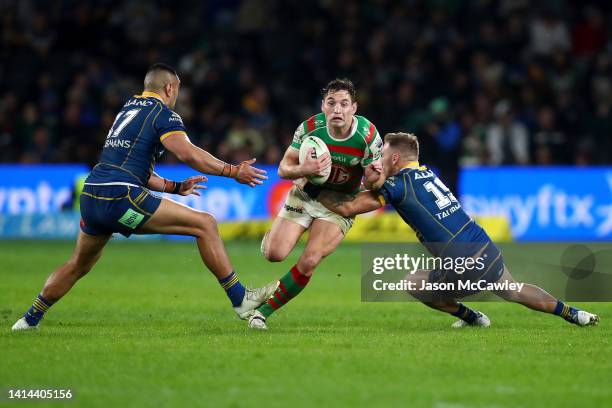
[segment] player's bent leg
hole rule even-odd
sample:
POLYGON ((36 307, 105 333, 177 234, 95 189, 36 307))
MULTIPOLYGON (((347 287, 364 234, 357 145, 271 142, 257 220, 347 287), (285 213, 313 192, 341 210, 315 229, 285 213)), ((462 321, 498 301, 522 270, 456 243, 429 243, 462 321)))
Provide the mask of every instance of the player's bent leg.
POLYGON ((267 260, 271 262, 279 262, 284 260, 293 249, 299 239, 306 229, 306 227, 297 222, 281 217, 276 217, 271 228, 265 235, 262 241, 261 247, 262 253, 267 260))
POLYGON ((305 230, 309 228, 314 218, 310 210, 310 198, 301 191, 297 186, 293 186, 290 190, 284 203, 273 223, 272 227, 263 238, 261 246, 262 253, 270 262, 278 262, 284 260, 294 247, 298 240, 305 230))
MULTIPOLYGON (((431 308, 450 314, 457 312, 460 304, 456 299, 447 297, 438 296, 435 292, 415 289, 417 290, 409 291, 412 296, 421 301, 425 305, 431 308)), ((428 282, 429 278, 429 273, 432 271, 426 270, 419 270, 412 274, 408 274, 405 279, 408 281, 413 282, 413 287, 417 288, 421 288, 424 282, 428 282)))
MULTIPOLYGON (((554 311, 557 301, 558 300, 541 288, 530 284, 524 284, 521 290, 513 290, 495 291, 494 293, 507 301, 512 302, 519 303, 531 309, 548 313, 552 313, 554 311)), ((504 271, 498 282, 516 283, 510 272, 506 266, 504 266, 504 271)))
POLYGON ((159 207, 146 223, 136 230, 136 234, 156 234, 192 236, 196 238, 202 260, 219 280, 232 273, 232 266, 218 231, 217 222, 211 214, 202 211, 198 211, 169 199, 164 198, 159 207))
POLYGON ((196 237, 197 244, 202 260, 208 268, 216 277, 228 296, 237 315, 242 319, 246 319, 251 311, 258 307, 272 295, 277 286, 277 282, 273 282, 261 288, 249 289, 243 286, 234 271, 218 231, 217 222, 211 214, 193 209, 169 199, 164 198, 156 211, 145 224, 136 230, 136 234, 160 234, 183 235, 196 237))
POLYGON ((278 288, 267 302, 258 308, 255 312, 249 319, 249 327, 257 329, 267 329, 266 320, 273 312, 277 310, 299 294, 307 285, 314 270, 322 260, 325 257, 333 252, 344 238, 344 233, 338 225, 321 219, 315 219, 311 225, 310 235, 304 251, 300 257, 297 264, 285 275, 280 279, 278 288))
POLYGON ((325 257, 333 253, 344 238, 344 234, 338 225, 331 222, 320 219, 315 219, 311 225, 310 231, 310 235, 305 248, 296 265, 301 274, 305 276, 310 277, 315 269, 325 257))
POLYGON ((59 268, 48 278, 42 291, 44 298, 52 302, 56 302, 68 292, 77 281, 90 271, 95 264, 101 257, 103 249, 112 235, 93 236, 80 231, 77 240, 76 246, 72 256, 66 263, 59 268))
MULTIPOLYGON (((447 313, 459 318, 451 327, 458 328, 469 326, 475 326, 486 327, 490 326, 490 321, 488 317, 481 312, 472 309, 464 305, 454 298, 443 296, 436 292, 416 289, 409 292, 412 296, 421 301, 424 305, 442 312, 447 313)), ((409 273, 404 279, 413 283, 413 287, 418 288, 423 287, 423 282, 429 282, 432 271, 428 270, 418 270, 413 273, 409 273)))
POLYGON ((103 249, 111 235, 104 235, 98 236, 90 235, 80 231, 77 240, 76 246, 72 256, 69 260, 53 272, 46 281, 43 289, 28 311, 13 325, 12 330, 16 331, 36 328, 47 310, 70 290, 78 280, 88 273, 101 256, 103 249))
MULTIPOLYGON (((540 287, 530 284, 525 283, 520 290, 495 291, 494 293, 505 300, 512 302, 519 303, 533 310, 540 311, 546 313, 558 315, 571 323, 581 326, 597 325, 599 321, 599 317, 594 314, 572 307, 557 299, 540 287)), ((504 265, 504 271, 499 281, 501 282, 516 283, 508 268, 504 265)))

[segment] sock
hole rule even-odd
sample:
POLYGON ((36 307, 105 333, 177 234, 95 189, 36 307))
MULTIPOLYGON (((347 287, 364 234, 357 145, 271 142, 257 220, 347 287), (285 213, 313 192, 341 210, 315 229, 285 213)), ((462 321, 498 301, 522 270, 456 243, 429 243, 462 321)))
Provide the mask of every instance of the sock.
POLYGON ((563 318, 567 321, 573 323, 576 315, 579 309, 570 306, 563 303, 562 301, 558 300, 555 309, 553 313, 563 318))
POLYGON ((451 314, 461 319, 470 324, 473 324, 476 319, 478 318, 478 314, 473 310, 467 307, 460 303, 458 311, 454 313, 451 314))
POLYGON ((33 304, 29 309, 24 315, 24 317, 30 326, 34 326, 38 325, 40 321, 43 317, 46 311, 52 306, 53 302, 46 300, 40 293, 35 300, 33 304))
POLYGON ((236 274, 232 270, 232 273, 225 278, 219 279, 219 283, 226 292, 227 295, 231 302, 234 307, 240 306, 243 300, 246 289, 244 287, 240 282, 236 274))
POLYGON ((257 309, 260 312, 267 318, 269 316, 275 311, 284 305, 290 300, 299 294, 309 282, 310 278, 299 273, 296 265, 285 275, 280 280, 279 286, 269 300, 257 309))

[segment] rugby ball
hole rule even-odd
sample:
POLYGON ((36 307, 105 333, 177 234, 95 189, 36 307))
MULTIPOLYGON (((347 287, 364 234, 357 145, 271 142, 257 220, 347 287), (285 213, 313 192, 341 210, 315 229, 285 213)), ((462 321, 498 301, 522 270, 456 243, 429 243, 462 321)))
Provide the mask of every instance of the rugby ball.
MULTIPOLYGON (((299 153, 299 160, 300 164, 304 162, 309 151, 312 148, 311 156, 313 159, 317 159, 326 153, 329 154, 329 150, 327 146, 320 138, 313 136, 307 136, 302 142, 299 153)), ((322 176, 311 176, 306 178, 312 183, 318 185, 324 184, 328 179, 331 172, 331 165, 324 171, 322 176)))

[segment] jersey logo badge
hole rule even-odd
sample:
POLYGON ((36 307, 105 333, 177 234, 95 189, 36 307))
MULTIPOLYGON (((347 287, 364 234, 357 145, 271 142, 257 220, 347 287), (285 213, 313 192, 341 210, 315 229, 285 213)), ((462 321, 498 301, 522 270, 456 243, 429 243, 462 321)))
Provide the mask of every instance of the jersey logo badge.
POLYGON ((304 208, 300 207, 294 207, 287 204, 285 204, 284 207, 285 210, 290 212, 294 212, 299 214, 303 214, 304 212, 304 208))
POLYGON ((343 166, 336 165, 332 165, 332 167, 328 182, 332 184, 344 184, 349 180, 351 175, 350 171, 343 166))
POLYGON ((137 212, 131 209, 128 209, 118 221, 120 223, 132 229, 134 229, 141 223, 144 218, 144 215, 137 212))
POLYGON ((171 116, 169 117, 169 121, 179 122, 179 123, 183 124, 181 117, 177 114, 173 112, 171 116))

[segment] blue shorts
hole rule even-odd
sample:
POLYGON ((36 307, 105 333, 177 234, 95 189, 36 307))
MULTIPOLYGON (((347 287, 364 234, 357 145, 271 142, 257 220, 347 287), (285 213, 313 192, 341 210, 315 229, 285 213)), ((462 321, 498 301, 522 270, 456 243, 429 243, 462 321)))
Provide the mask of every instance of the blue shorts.
MULTIPOLYGON (((473 268, 460 274, 453 270, 437 269, 430 272, 429 277, 429 282, 433 283, 438 282, 453 283, 457 290, 453 291, 445 291, 439 294, 443 297, 461 298, 481 292, 479 290, 459 289, 458 281, 467 281, 476 282, 482 280, 488 283, 497 282, 502 276, 504 269, 504 262, 501 252, 493 242, 483 242, 480 248, 485 247, 479 257, 482 259, 483 269, 473 268)), ((475 254, 471 254, 467 256, 472 256, 475 254)))
POLYGON ((145 223, 157 209, 161 203, 162 198, 151 194, 146 188, 123 185, 117 185, 99 186, 85 185, 80 197, 81 222, 80 226, 83 232, 90 235, 107 235, 117 232, 128 237, 139 227, 145 223))

